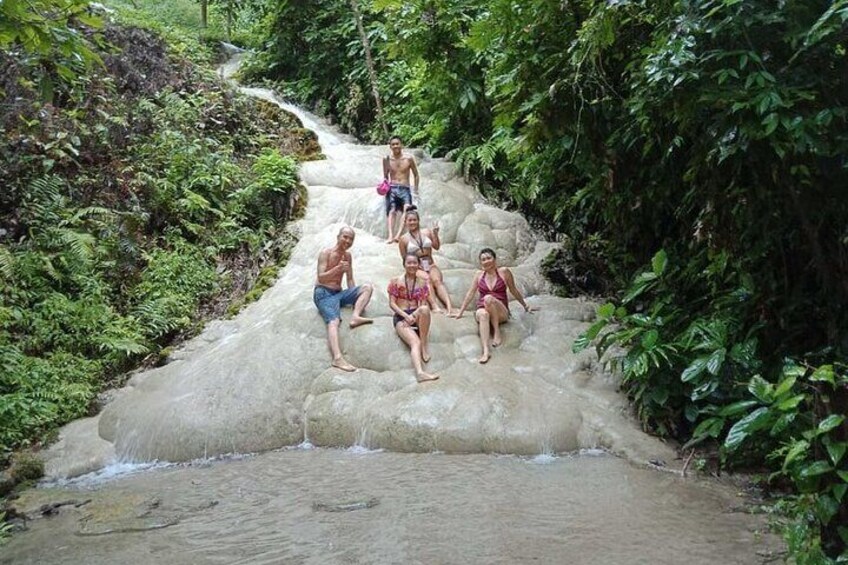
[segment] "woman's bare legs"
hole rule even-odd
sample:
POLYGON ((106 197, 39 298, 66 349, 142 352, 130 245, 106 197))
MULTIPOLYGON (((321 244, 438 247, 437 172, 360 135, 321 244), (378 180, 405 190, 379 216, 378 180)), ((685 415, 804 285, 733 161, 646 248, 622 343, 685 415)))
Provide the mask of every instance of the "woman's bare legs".
POLYGON ((487 295, 484 299, 484 309, 488 312, 491 326, 493 330, 492 337, 492 347, 498 347, 502 341, 500 330, 500 324, 506 321, 509 315, 508 311, 501 301, 491 295, 487 295))
POLYGON ((496 347, 501 344, 500 326, 508 317, 508 312, 503 304, 493 296, 489 295, 484 298, 484 307, 476 309, 475 318, 478 323, 478 328, 482 350, 482 354, 478 361, 479 363, 484 364, 488 362, 490 358, 489 342, 490 332, 491 328, 493 331, 492 345, 496 347))
MULTIPOLYGON (((430 310, 434 313, 444 313, 435 296, 435 289, 434 292, 428 294, 427 300, 430 310)), ((428 281, 428 283, 431 281, 429 273, 422 269, 417 272, 417 276, 428 281)))
POLYGON ((483 364, 487 363, 490 357, 489 347, 490 315, 488 311, 484 308, 480 308, 476 310, 475 317, 478 323, 478 328, 482 349, 482 354, 478 361, 479 363, 483 364))
POLYGON ((395 328, 398 335, 410 348, 410 353, 418 382, 424 382, 439 379, 438 375, 428 373, 423 370, 421 340, 418 335, 404 320, 396 324, 395 328))
MULTIPOLYGON (((398 225, 397 232, 392 239, 392 242, 398 242, 403 232, 405 225, 405 221, 406 213, 409 208, 409 204, 404 204, 403 209, 397 219, 398 221, 398 225)), ((389 228, 389 234, 391 238, 391 228, 389 228)))
POLYGON ((421 358, 424 363, 428 363, 431 358, 429 351, 429 332, 431 319, 430 314, 430 307, 423 305, 417 309, 416 315, 417 323, 419 330, 419 337, 421 344, 421 358))
POLYGON ((434 292, 445 305, 448 315, 454 313, 449 294, 443 282, 442 274, 438 266, 432 265, 429 273, 431 281, 433 285, 434 292))

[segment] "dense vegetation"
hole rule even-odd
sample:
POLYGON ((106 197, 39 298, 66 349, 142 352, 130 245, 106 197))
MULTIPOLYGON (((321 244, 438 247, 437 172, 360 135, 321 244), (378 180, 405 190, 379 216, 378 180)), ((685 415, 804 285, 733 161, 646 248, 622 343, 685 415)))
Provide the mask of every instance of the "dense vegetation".
POLYGON ((142 361, 155 362, 169 342, 195 332, 203 315, 223 314, 225 309, 236 310, 257 279, 272 280, 289 247, 284 224, 299 205, 295 160, 314 152, 315 144, 295 120, 271 104, 247 99, 223 84, 210 68, 216 53, 182 27, 161 25, 142 12, 128 10, 102 17, 83 0, 6 0, 0 4, 0 187, 0 399, 0 452, 32 443, 60 424, 89 413, 96 394, 116 376, 142 361))
POLYGON ((244 72, 248 79, 274 81, 280 90, 337 119, 343 127, 369 141, 385 142, 384 125, 410 142, 453 157, 492 197, 507 201, 543 222, 564 241, 560 257, 550 260, 550 270, 571 292, 615 295, 577 347, 623 345, 628 353, 615 359, 644 426, 694 446, 718 440, 724 465, 760 465, 773 471, 769 483, 794 493, 784 501, 790 550, 799 563, 848 558, 848 366, 848 53, 848 0, 657 0, 529 0, 522 2, 499 0, 293 0, 252 4, 265 12, 266 43, 244 72))

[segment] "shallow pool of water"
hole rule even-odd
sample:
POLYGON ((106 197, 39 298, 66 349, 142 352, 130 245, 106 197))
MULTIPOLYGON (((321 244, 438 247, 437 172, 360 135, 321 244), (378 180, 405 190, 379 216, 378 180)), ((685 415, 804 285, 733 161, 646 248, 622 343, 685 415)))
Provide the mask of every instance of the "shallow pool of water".
POLYGON ((415 454, 322 449, 295 449, 239 459, 157 468, 106 478, 85 479, 63 487, 40 488, 25 494, 17 505, 30 511, 47 501, 75 501, 82 506, 63 505, 56 516, 34 520, 3 549, 0 563, 252 563, 559 563, 582 564, 666 563, 671 564, 762 563, 762 556, 778 547, 762 516, 738 511, 746 502, 732 487, 637 467, 599 451, 574 456, 522 458, 512 456, 415 454))

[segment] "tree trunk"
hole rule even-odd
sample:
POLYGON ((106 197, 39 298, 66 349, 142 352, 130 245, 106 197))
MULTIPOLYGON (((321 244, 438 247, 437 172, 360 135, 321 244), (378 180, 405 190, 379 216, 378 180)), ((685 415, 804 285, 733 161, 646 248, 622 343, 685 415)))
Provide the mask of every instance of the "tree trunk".
POLYGON ((378 88, 377 75, 372 56, 370 43, 362 22, 362 18, 358 3, 358 0, 350 0, 350 4, 353 12, 355 21, 365 53, 366 62, 369 73, 369 79, 375 103, 377 118, 387 138, 389 134, 384 118, 381 99, 378 88))
POLYGON ((228 0, 226 4, 227 24, 226 33, 227 31, 227 40, 231 42, 231 37, 233 13, 233 0, 228 0))
POLYGON ((207 28, 208 22, 208 0, 200 0, 201 12, 201 25, 203 29, 207 28))

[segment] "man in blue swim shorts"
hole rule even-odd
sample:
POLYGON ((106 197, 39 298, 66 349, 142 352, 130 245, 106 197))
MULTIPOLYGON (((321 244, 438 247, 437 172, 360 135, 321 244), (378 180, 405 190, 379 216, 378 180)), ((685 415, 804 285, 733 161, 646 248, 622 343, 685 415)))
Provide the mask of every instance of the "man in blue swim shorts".
POLYGON ((373 287, 370 282, 356 287, 354 277, 350 249, 354 243, 355 233, 351 227, 345 226, 338 233, 336 246, 321 251, 318 258, 317 279, 314 289, 313 299, 324 321, 327 325, 328 341, 332 356, 332 366, 345 371, 355 371, 356 367, 347 362, 342 355, 339 340, 339 327, 341 320, 340 307, 353 305, 353 313, 349 326, 353 328, 372 323, 372 319, 363 317, 362 312, 372 297, 373 287), (342 288, 342 277, 346 278, 347 288, 342 288))
POLYGON ((390 140, 389 145, 391 152, 389 156, 383 159, 383 169, 384 177, 390 181, 390 190, 385 197, 385 207, 387 218, 387 238, 386 243, 394 243, 398 242, 404 226, 402 215, 413 203, 413 194, 417 200, 419 187, 419 174, 414 157, 403 153, 403 143, 399 136, 393 136, 390 140), (410 189, 410 172, 414 179, 414 186, 410 189), (397 229, 395 234, 394 225, 397 220, 397 229))

